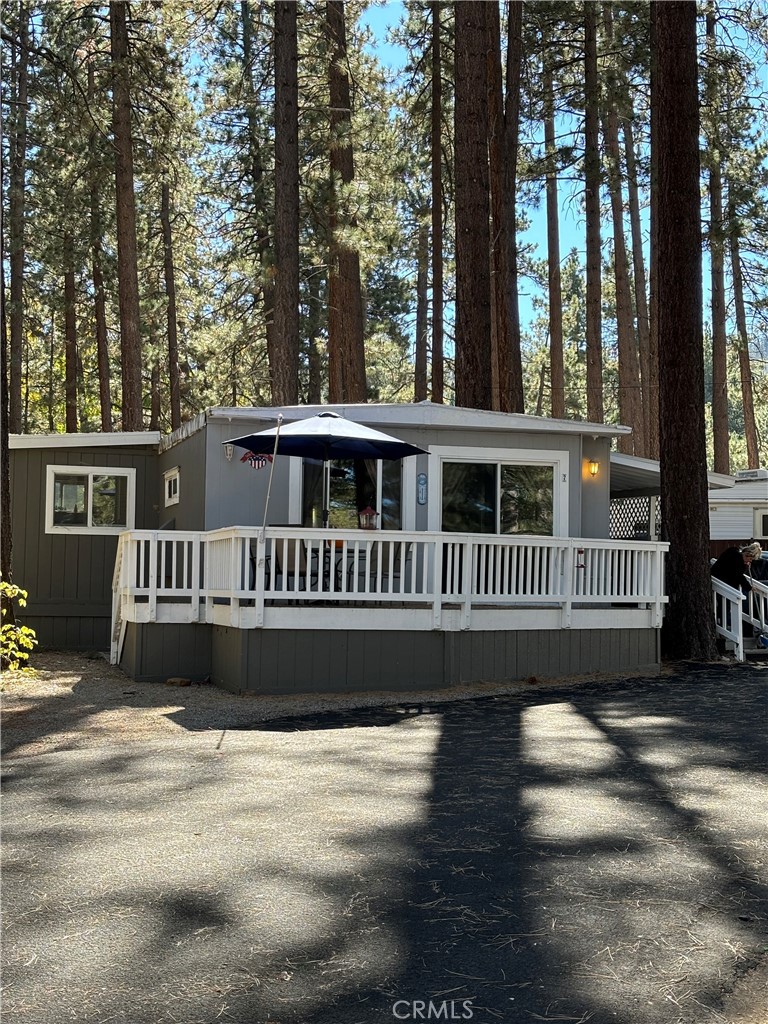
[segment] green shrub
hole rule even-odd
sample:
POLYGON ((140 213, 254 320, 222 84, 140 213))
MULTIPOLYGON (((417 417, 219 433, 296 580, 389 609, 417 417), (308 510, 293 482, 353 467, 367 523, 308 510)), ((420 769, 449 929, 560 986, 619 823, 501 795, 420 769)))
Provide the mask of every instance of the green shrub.
POLYGON ((0 602, 2 606, 2 625, 0 629, 0 662, 3 668, 14 670, 24 670, 29 657, 29 653, 38 642, 33 629, 18 624, 13 613, 10 617, 15 621, 6 622, 6 617, 9 611, 13 612, 13 601, 17 602, 19 607, 26 606, 27 591, 5 580, 0 580, 0 602))

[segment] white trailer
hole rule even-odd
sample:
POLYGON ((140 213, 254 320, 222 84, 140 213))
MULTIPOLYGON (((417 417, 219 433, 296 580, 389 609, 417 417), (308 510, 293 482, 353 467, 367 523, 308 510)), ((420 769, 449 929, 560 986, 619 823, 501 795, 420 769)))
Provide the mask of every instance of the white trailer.
POLYGON ((736 474, 733 488, 709 491, 710 536, 721 551, 726 546, 725 542, 736 545, 743 544, 751 540, 759 540, 765 548, 768 537, 768 469, 743 470, 736 474))

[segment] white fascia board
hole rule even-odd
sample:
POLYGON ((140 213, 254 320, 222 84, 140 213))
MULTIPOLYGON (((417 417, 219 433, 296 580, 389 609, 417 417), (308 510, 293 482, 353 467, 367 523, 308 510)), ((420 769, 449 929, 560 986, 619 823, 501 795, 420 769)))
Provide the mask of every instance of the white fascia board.
POLYGON ((157 431, 137 431, 133 432, 44 434, 9 434, 9 449, 15 449, 115 447, 120 446, 158 446, 162 435, 157 431))
POLYGON ((332 411, 363 423, 409 427, 456 427, 464 429, 495 430, 615 437, 631 434, 631 428, 620 425, 593 424, 585 421, 549 419, 542 417, 482 410, 469 409, 426 402, 413 404, 362 404, 312 405, 287 407, 215 408, 208 410, 208 419, 221 421, 256 420, 274 423, 280 413, 289 422, 316 415, 324 411, 332 411))

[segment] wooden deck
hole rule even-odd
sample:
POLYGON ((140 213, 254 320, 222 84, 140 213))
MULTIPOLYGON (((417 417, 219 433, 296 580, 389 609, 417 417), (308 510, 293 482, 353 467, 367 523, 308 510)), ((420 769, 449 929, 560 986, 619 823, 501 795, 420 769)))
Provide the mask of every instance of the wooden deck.
POLYGON ((118 662, 125 623, 205 623, 246 630, 351 630, 412 631, 602 629, 660 628, 664 603, 663 557, 667 544, 570 538, 469 535, 397 531, 315 530, 290 527, 249 528, 236 527, 205 533, 134 531, 121 535, 114 580, 112 661, 118 662))

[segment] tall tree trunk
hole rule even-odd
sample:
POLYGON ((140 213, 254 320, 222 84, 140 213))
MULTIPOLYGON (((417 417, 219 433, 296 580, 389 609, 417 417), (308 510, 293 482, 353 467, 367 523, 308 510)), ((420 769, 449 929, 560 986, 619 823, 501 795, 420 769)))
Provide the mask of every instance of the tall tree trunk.
POLYGON ((27 141, 28 61, 29 11, 25 3, 20 3, 18 10, 18 45, 12 44, 12 69, 11 100, 13 105, 8 204, 9 209, 10 329, 10 405, 9 412, 11 432, 20 433, 22 425, 22 364, 24 315, 25 215, 25 176, 27 141))
POLYGON ((64 274, 64 313, 65 335, 65 420, 67 433, 76 433, 78 429, 77 402, 77 341, 76 318, 76 297, 75 274, 72 268, 72 257, 73 239, 69 235, 64 238, 65 256, 67 268, 64 274))
POLYGON ((167 335, 168 349, 168 365, 170 392, 171 429, 176 431, 181 425, 181 412, 180 381, 178 351, 178 320, 171 220, 170 209, 170 187, 168 181, 163 181, 161 188, 161 219, 164 248, 164 281, 166 300, 167 335))
POLYGON ((49 371, 48 378, 48 400, 47 404, 48 432, 53 433, 55 429, 55 417, 54 413, 55 399, 55 388, 54 384, 55 378, 56 333, 55 317, 52 313, 50 328, 50 340, 48 356, 48 367, 49 371))
POLYGON ((738 352, 744 420, 744 430, 747 449, 748 468, 759 468, 759 451, 754 406, 753 380, 749 350, 749 339, 744 298, 743 277, 741 263, 739 238, 734 227, 736 223, 735 211, 729 208, 729 224, 732 225, 730 241, 731 269, 738 341, 738 352))
POLYGON ((323 372, 323 361, 320 342, 323 324, 323 318, 322 311, 325 305, 323 301, 321 283, 321 273, 318 267, 313 269, 308 278, 308 289, 309 293, 308 306, 309 310, 306 327, 308 350, 308 372, 307 403, 316 405, 321 403, 323 372))
MULTIPOLYGON (((607 179, 611 205, 614 247, 614 274, 615 278, 619 389, 619 411, 621 422, 632 427, 632 436, 624 435, 618 441, 619 450, 626 454, 644 455, 646 448, 638 350, 634 331, 631 294, 623 221, 623 203, 621 183, 621 167, 616 106, 616 75, 612 71, 608 76, 607 102, 604 118, 604 133, 607 169, 607 179)), ((613 38, 611 4, 603 4, 606 38, 610 46, 613 38)))
MULTIPOLYGON (((6 285, 4 261, 0 258, 0 575, 3 580, 12 581, 13 577, 12 565, 13 551, 13 528, 11 508, 11 483, 9 438, 10 432, 9 343, 6 309, 6 285)), ((5 213, 0 203, 0 253, 5 253, 5 213)), ((3 195, 4 175, 4 168, 0 159, 0 195, 3 195)))
POLYGON ((490 246, 489 214, 488 129, 486 75, 486 33, 484 5, 465 0, 455 2, 456 34, 455 49, 455 177, 456 275, 456 331, 455 354, 456 405, 487 410, 492 408, 490 246))
MULTIPOLYGON (((712 335, 712 388, 713 468, 715 472, 729 474, 730 468, 728 407, 726 307, 725 302, 725 267, 721 154, 718 123, 718 91, 716 85, 710 83, 708 96, 711 106, 712 136, 709 140, 709 177, 710 223, 709 227, 712 335)), ((716 18, 710 10, 706 17, 707 52, 713 61, 716 57, 716 18)))
POLYGON ((351 93, 347 65, 344 0, 326 0, 326 28, 329 45, 329 78, 331 149, 330 160, 332 195, 331 200, 331 241, 329 287, 329 395, 331 402, 365 402, 367 398, 365 370, 363 310, 359 252, 347 237, 350 230, 357 227, 356 220, 342 204, 343 194, 354 179, 353 149, 351 139, 351 93))
POLYGON ((160 367, 158 359, 154 358, 152 363, 150 377, 150 411, 149 430, 160 431, 161 411, 160 374, 160 367))
POLYGON ((429 255, 429 231, 427 221, 420 220, 418 232, 417 255, 416 322, 414 396, 416 402, 426 401, 428 397, 427 378, 428 316, 428 277, 429 255))
POLYGON ((505 191, 503 93, 502 82, 500 16, 498 3, 485 4, 487 30, 488 151, 489 157, 491 220, 491 340, 492 408, 509 412, 510 343, 506 294, 509 286, 508 266, 507 225, 504 214, 504 201, 505 191))
POLYGON ((648 439, 650 434, 651 404, 649 400, 650 386, 650 322, 647 297, 647 286, 644 260, 638 183, 632 119, 634 115, 630 112, 623 123, 624 144, 631 232, 635 299, 642 400, 642 409, 644 422, 645 454, 648 455, 648 439))
POLYGON ((565 418, 565 392, 563 346, 563 323, 560 260, 558 188, 557 176, 554 113, 554 92, 552 72, 545 51, 543 77, 544 101, 545 108, 544 125, 545 150, 547 162, 546 184, 547 239, 548 289, 549 313, 550 355, 551 416, 560 419, 565 418))
POLYGON ((502 380, 502 387, 500 408, 504 411, 524 413, 524 402, 519 295, 516 203, 518 168, 522 55, 522 29, 524 0, 509 4, 504 119, 504 215, 506 247, 506 282, 504 287, 509 353, 509 380, 502 380))
POLYGON ((602 265, 600 199, 599 90, 597 47, 598 0, 585 0, 585 176, 586 264, 586 361, 587 417, 590 422, 600 423, 604 421, 603 391, 602 324, 602 294, 601 271, 602 265))
POLYGON ((298 77, 297 4, 292 0, 277 0, 275 7, 275 319, 275 348, 279 353, 277 365, 270 365, 273 403, 277 405, 298 405, 299 395, 299 213, 298 77))
POLYGON ((122 382, 122 430, 134 431, 143 429, 141 339, 137 255, 136 216, 134 188, 133 149, 131 120, 130 72, 128 51, 127 6, 126 0, 110 0, 110 15, 112 75, 113 139, 115 154, 116 209, 122 382))
POLYGON ((265 212, 265 203, 263 195, 264 171, 260 130, 257 107, 258 102, 253 83, 253 77, 255 60, 251 31, 251 0, 240 0, 243 56, 243 75, 245 114, 248 124, 248 171, 252 192, 250 213, 255 233, 260 272, 258 287, 254 284, 254 300, 258 302, 258 293, 261 293, 268 362, 270 368, 280 362, 280 343, 276 336, 274 317, 275 296, 274 271, 270 249, 270 228, 265 212))
POLYGON ((705 432, 701 276, 701 247, 698 83, 697 79, 696 4, 688 0, 652 4, 652 45, 656 53, 651 82, 651 111, 657 173, 653 245, 658 259, 658 291, 661 431, 661 493, 664 532, 670 543, 666 578, 669 601, 662 633, 663 650, 667 657, 712 660, 715 656, 711 584, 706 556, 709 549, 709 520, 705 432))
POLYGON ((431 397, 433 402, 442 404, 444 400, 444 356, 443 235, 442 141, 442 74, 440 0, 432 0, 430 5, 432 18, 431 33, 431 150, 431 228, 432 302, 432 379, 431 397))
MULTIPOLYGON (((99 138, 95 124, 89 132, 89 169, 90 233, 95 335, 96 342, 101 432, 111 432, 113 428, 110 383, 110 367, 103 272, 103 250, 101 208, 102 197, 100 193, 98 168, 99 158, 99 138)), ((93 61, 89 59, 87 67, 87 93, 89 104, 93 104, 96 91, 93 61)))

